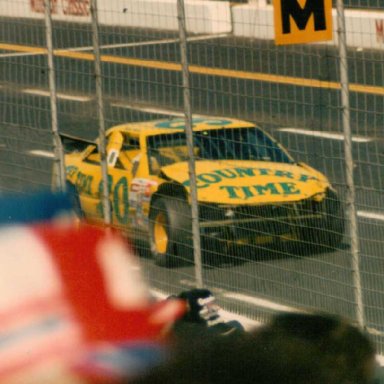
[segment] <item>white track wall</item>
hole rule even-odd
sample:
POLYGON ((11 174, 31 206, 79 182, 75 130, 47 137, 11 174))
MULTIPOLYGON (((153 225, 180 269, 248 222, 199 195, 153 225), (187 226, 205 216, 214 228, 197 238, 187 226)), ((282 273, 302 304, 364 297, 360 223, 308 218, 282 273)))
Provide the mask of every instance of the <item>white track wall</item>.
MULTIPOLYGON (((185 3, 188 32, 199 34, 233 33, 234 36, 274 40, 273 19, 273 9, 271 5, 257 4, 235 5, 231 6, 229 1, 186 0, 185 3)), ((98 2, 99 18, 100 24, 104 25, 147 28, 174 31, 178 31, 176 0, 102 0, 98 2)), ((356 10, 345 10, 348 47, 379 49, 384 47, 384 12, 380 12, 356 10)), ((0 16, 43 19, 43 0, 10 2, 6 0, 0 0, 0 16)), ((54 8, 53 18, 57 20, 82 23, 90 21, 89 8, 85 1, 83 8, 70 9, 65 2, 57 2, 54 8)), ((336 17, 335 10, 333 10, 333 20, 334 30, 336 30, 336 17)), ((336 33, 334 33, 334 44, 336 41, 336 33)))
MULTIPOLYGON (((129 0, 125 1, 117 0, 103 0, 98 2, 99 20, 101 25, 137 27, 178 31, 176 0, 129 0)), ((187 28, 189 32, 202 34, 215 33, 224 33, 231 32, 231 15, 229 2, 221 1, 186 1, 187 28)), ((0 0, 0 16, 34 18, 42 19, 44 15, 43 1, 22 1, 12 2, 0 0)), ((53 19, 70 22, 90 22, 89 5, 84 1, 84 7, 69 9, 66 2, 57 2, 53 9, 53 19)))

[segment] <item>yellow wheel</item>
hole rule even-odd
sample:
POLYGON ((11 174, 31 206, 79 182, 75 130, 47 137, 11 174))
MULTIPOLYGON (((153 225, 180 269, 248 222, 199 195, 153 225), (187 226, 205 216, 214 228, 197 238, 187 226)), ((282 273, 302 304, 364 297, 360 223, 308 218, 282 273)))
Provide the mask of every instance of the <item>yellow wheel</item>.
POLYGON ((168 235, 166 229, 166 217, 164 213, 163 212, 159 212, 155 219, 154 226, 154 243, 156 251, 159 254, 165 254, 167 250, 168 242, 168 235))
POLYGON ((191 261, 193 257, 193 250, 191 245, 191 219, 190 208, 186 201, 180 197, 176 198, 165 197, 157 197, 152 204, 149 216, 149 240, 151 253, 156 265, 163 267, 173 267, 183 264, 186 260, 191 261))

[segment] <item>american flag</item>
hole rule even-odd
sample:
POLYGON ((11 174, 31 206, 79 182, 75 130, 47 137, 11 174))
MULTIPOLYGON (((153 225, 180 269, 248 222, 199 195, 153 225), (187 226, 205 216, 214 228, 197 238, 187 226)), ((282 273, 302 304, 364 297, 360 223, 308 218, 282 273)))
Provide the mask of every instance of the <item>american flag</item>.
POLYGON ((142 276, 140 265, 126 239, 117 233, 84 224, 38 219, 30 224, 20 221, 0 227, 0 383, 18 383, 39 382, 39 375, 48 383, 56 384, 58 375, 65 375, 98 382, 133 375, 163 360, 166 343, 165 334, 171 323, 184 312, 184 304, 175 301, 153 302, 147 284, 142 276))

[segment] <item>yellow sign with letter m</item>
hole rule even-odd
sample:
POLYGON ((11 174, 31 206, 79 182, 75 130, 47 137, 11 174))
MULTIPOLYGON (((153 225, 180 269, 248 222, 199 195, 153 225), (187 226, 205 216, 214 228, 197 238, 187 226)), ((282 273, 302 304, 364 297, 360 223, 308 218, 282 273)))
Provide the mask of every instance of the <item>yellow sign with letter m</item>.
POLYGON ((305 43, 332 40, 332 0, 274 0, 275 43, 279 45, 305 43))

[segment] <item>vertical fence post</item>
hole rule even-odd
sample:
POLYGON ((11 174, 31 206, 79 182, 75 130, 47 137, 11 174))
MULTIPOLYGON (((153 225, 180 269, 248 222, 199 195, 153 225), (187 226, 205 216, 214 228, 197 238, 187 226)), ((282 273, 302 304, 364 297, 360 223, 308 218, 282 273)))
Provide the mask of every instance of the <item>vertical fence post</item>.
POLYGON ((98 147, 100 155, 100 160, 102 176, 102 202, 104 221, 106 225, 111 225, 111 206, 109 198, 109 183, 106 147, 105 125, 104 106, 103 98, 102 79, 101 67, 100 48, 99 42, 98 19, 97 0, 91 0, 90 6, 92 21, 92 33, 94 53, 95 75, 96 91, 97 107, 99 126, 99 142, 98 147))
POLYGON ((50 97, 51 115, 51 128, 53 139, 54 152, 53 183, 52 188, 55 190, 65 191, 66 180, 65 169, 64 151, 61 139, 58 130, 57 105, 56 83, 54 61, 52 35, 51 0, 44 0, 45 20, 46 42, 47 48, 48 70, 50 97))
POLYGON ((365 320, 362 296, 362 292, 360 272, 360 254, 358 238, 358 232, 354 180, 353 171, 352 138, 350 123, 349 85, 347 55, 347 48, 345 24, 345 15, 344 11, 343 0, 337 0, 336 6, 337 10, 337 24, 338 40, 339 60, 340 78, 341 92, 342 114, 342 119, 344 134, 344 145, 346 174, 347 190, 347 194, 346 198, 347 202, 349 226, 349 233, 351 240, 352 266, 356 312, 356 319, 360 327, 365 328, 365 320))
POLYGON ((193 147, 193 137, 192 118, 190 94, 189 72, 187 52, 186 27, 185 11, 184 0, 177 0, 177 10, 179 30, 180 43, 182 66, 183 92, 184 103, 185 129, 189 158, 188 165, 190 183, 191 203, 192 228, 194 255, 195 271, 196 284, 199 289, 203 286, 201 250, 198 203, 197 196, 197 187, 195 167, 195 161, 193 147))

